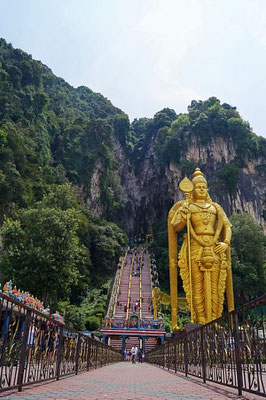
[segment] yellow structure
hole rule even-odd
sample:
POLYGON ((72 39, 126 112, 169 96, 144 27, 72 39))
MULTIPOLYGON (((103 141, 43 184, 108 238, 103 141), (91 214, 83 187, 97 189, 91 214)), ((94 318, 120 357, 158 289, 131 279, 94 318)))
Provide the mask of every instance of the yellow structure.
POLYGON ((196 168, 192 181, 185 177, 178 187, 185 194, 185 200, 179 201, 170 209, 168 219, 169 252, 170 286, 172 322, 173 331, 178 330, 177 311, 177 266, 179 266, 187 301, 191 312, 191 323, 204 324, 221 316, 223 310, 224 294, 226 289, 229 312, 234 309, 233 289, 230 252, 231 225, 222 207, 212 201, 208 193, 207 182, 200 169, 196 168), (186 227, 187 231, 184 235, 184 242, 178 255, 177 249, 177 233, 181 231, 186 227))
MULTIPOLYGON (((154 318, 157 319, 157 317, 158 307, 162 304, 171 304, 171 296, 166 293, 161 291, 159 288, 155 287, 156 288, 152 289, 153 304, 154 312, 154 318)), ((188 309, 188 305, 185 297, 178 297, 177 300, 178 304, 183 308, 184 308, 188 309)))

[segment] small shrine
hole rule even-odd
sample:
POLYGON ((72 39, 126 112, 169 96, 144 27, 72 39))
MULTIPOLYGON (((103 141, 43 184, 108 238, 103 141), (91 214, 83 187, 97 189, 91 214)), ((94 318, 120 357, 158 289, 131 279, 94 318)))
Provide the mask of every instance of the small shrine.
MULTIPOLYGON (((45 308, 43 302, 41 301, 36 297, 35 297, 27 291, 26 292, 22 291, 19 289, 17 289, 16 284, 14 287, 12 280, 10 280, 4 284, 2 292, 7 296, 16 301, 24 305, 47 315, 50 315, 50 311, 49 306, 45 308)), ((62 316, 56 311, 54 314, 51 314, 51 318, 52 317, 57 321, 64 324, 64 320, 62 316)))
POLYGON ((130 315, 129 320, 129 328, 137 328, 139 323, 139 318, 137 314, 133 313, 134 314, 130 315))

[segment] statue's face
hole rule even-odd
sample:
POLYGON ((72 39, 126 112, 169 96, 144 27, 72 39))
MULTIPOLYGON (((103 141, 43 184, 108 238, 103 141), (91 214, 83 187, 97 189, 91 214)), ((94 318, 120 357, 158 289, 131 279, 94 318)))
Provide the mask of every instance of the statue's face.
POLYGON ((206 199, 207 195, 207 184, 204 182, 197 182, 194 187, 194 197, 197 201, 197 199, 203 200, 201 199, 206 199))

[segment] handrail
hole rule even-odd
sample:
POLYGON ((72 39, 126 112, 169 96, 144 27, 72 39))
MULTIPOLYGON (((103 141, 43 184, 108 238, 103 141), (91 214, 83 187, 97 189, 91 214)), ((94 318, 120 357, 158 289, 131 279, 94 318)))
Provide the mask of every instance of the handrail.
POLYGON ((141 253, 140 260, 140 282, 139 280, 140 287, 139 291, 140 297, 140 320, 142 317, 142 268, 143 258, 144 248, 141 253))
POLYGON ((121 361, 121 353, 113 348, 63 324, 53 318, 18 301, 0 292, 0 341, 1 345, 0 360, 0 374, 1 378, 0 387, 0 391, 16 388, 21 392, 23 385, 40 382, 50 379, 58 379, 63 376, 77 374, 81 371, 85 371, 115 362, 121 361))
POLYGON ((116 289, 116 293, 115 295, 113 311, 112 316, 113 317, 115 316, 116 306, 118 298, 120 286, 122 276, 124 267, 125 261, 127 258, 127 256, 128 250, 126 250, 124 258, 123 258, 120 270, 120 272, 118 284, 116 289))
POLYGON ((266 371, 266 358, 265 354, 266 344, 266 295, 257 299, 223 315, 219 318, 204 325, 187 332, 178 332, 178 336, 161 346, 157 347, 146 354, 145 361, 160 366, 165 367, 174 372, 181 372, 203 379, 203 382, 209 381, 219 384, 237 388, 239 396, 245 391, 266 397, 265 375, 266 371))
POLYGON ((151 289, 152 301, 153 311, 153 315, 154 319, 157 319, 157 308, 156 299, 154 295, 153 284, 152 282, 153 280, 151 269, 151 256, 149 251, 149 269, 150 277, 151 289))
POLYGON ((111 292, 109 296, 107 295, 108 306, 106 314, 106 316, 113 316, 114 299, 115 297, 117 286, 117 282, 119 278, 119 269, 117 269, 115 274, 113 278, 112 279, 109 290, 111 292))

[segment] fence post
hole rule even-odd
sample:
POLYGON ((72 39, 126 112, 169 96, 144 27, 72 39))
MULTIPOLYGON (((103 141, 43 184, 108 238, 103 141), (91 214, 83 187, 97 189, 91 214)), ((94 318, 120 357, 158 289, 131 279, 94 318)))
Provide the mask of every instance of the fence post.
POLYGON ((25 321, 24 331, 23 336, 21 350, 19 364, 18 378, 17 382, 18 386, 18 391, 21 392, 22 390, 24 372, 24 368, 26 359, 27 346, 29 330, 30 320, 31 311, 27 310, 25 321))
POLYGON ((202 374, 203 382, 206 383, 206 366, 204 342, 204 331, 203 327, 200 331, 201 339, 201 345, 200 343, 201 351, 201 356, 202 370, 202 374))
POLYGON ((169 343, 168 341, 167 355, 167 359, 168 357, 167 362, 167 367, 169 371, 170 368, 170 356, 169 347, 169 343))
POLYGON ((96 353, 95 358, 96 360, 95 369, 97 369, 98 357, 98 344, 96 341, 96 353))
POLYGON ((103 353, 104 347, 102 342, 101 344, 102 349, 101 354, 101 368, 103 365, 103 353))
POLYGON ((106 364, 106 350, 104 344, 103 345, 103 366, 107 365, 106 364))
POLYGON ((87 370, 88 372, 90 368, 90 364, 91 348, 91 343, 90 339, 86 339, 88 340, 88 346, 87 361, 87 370))
POLYGON ((77 348, 76 351, 76 360, 75 373, 77 376, 78 372, 78 368, 79 358, 80 353, 81 337, 79 332, 78 334, 77 348))
POLYGON ((188 338, 187 340, 188 336, 187 333, 184 338, 184 353, 185 369, 185 375, 187 378, 188 374, 188 338))
POLYGON ((241 396, 242 394, 242 384, 243 386, 242 377, 242 371, 241 356, 239 339, 238 322, 238 316, 236 312, 233 312, 233 322, 234 320, 233 327, 234 339, 235 353, 236 367, 237 371, 238 389, 238 395, 241 396))
POLYGON ((60 374, 60 367, 62 355, 63 341, 63 328, 61 325, 60 329, 59 338, 59 343, 57 359, 56 372, 56 380, 59 380, 60 374))
POLYGON ((177 351, 176 353, 177 342, 176 341, 174 347, 174 351, 175 365, 175 374, 177 371, 177 353, 176 355, 177 351))

